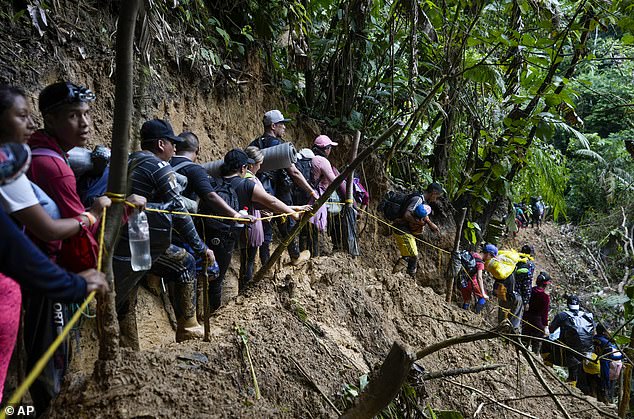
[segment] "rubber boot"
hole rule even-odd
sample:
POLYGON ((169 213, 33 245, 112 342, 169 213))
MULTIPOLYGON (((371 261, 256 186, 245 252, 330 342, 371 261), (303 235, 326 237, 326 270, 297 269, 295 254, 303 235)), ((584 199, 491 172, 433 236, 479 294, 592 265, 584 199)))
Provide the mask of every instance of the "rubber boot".
POLYGON ((135 310, 133 309, 124 316, 123 318, 119 320, 120 336, 120 346, 122 347, 129 348, 135 351, 139 351, 140 349, 135 310))
POLYGON ((204 336, 204 327, 199 324, 196 318, 196 282, 190 283, 176 283, 174 287, 175 294, 174 299, 178 307, 177 313, 177 319, 176 342, 179 343, 187 340, 196 339, 202 339, 204 336))

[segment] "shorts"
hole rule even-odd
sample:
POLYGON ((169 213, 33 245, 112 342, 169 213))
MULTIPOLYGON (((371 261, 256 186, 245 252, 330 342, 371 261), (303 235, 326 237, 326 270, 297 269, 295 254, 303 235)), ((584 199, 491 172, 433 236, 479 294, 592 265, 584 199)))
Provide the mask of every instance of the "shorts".
POLYGON ((411 234, 398 234, 394 233, 393 235, 402 257, 416 257, 418 254, 416 242, 414 236, 411 234))

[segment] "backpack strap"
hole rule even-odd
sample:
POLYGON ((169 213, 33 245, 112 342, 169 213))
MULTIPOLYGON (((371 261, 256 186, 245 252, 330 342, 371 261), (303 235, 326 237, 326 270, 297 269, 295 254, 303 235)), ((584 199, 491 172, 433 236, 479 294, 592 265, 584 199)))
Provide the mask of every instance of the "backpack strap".
POLYGON ((186 160, 172 167, 175 172, 178 172, 179 170, 194 164, 196 164, 191 161, 186 160))
POLYGON ((68 164, 67 160, 58 153, 51 149, 47 148, 38 148, 31 150, 31 155, 34 156, 46 156, 55 158, 61 160, 66 164, 68 165, 68 164))

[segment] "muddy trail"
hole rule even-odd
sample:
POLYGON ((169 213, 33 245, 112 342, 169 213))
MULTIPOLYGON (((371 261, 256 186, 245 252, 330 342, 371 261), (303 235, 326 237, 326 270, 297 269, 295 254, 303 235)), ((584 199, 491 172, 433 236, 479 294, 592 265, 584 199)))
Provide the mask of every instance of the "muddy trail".
MULTIPOLYGON (((389 238, 369 234, 363 246, 364 256, 354 258, 340 252, 316 258, 301 268, 280 264, 272 275, 249 288, 244 296, 231 296, 211 321, 211 342, 193 341, 180 344, 173 343, 173 333, 159 298, 144 290, 140 294, 138 313, 142 350, 138 352, 123 350, 120 361, 106 364, 98 381, 92 375, 95 347, 94 342, 84 345, 83 351, 54 406, 51 417, 289 417, 338 417, 327 398, 342 412, 346 406, 341 395, 345 385, 359 385, 360 378, 380 365, 395 340, 414 350, 453 337, 492 327, 496 303, 490 304, 484 316, 461 310, 456 303, 446 303, 444 298, 427 285, 445 269, 443 258, 433 249, 424 253, 418 278, 414 280, 402 272, 391 273, 396 251, 389 238), (261 396, 258 400, 241 335, 245 336, 261 396)), ((420 411, 413 417, 423 417, 422 409, 428 404, 435 410, 457 410, 467 417, 525 417, 558 418, 563 416, 520 354, 509 344, 498 339, 452 346, 417 362, 428 373, 496 364, 493 370, 419 382, 415 389, 420 411)), ((553 378, 551 369, 540 367, 540 374, 573 418, 602 417, 582 394, 553 378)), ((556 271, 554 258, 541 251, 540 239, 557 230, 548 225, 540 237, 523 231, 520 240, 536 237, 538 269, 556 271)), ((84 325, 84 341, 96 338, 89 322, 84 325)), ((228 277, 235 280, 234 271, 228 277)))

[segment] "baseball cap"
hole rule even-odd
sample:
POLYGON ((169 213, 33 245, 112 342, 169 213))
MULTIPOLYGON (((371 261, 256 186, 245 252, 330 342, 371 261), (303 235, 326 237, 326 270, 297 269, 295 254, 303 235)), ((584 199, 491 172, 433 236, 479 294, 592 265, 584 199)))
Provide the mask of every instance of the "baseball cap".
POLYGON ((432 213, 432 210, 430 206, 426 204, 419 204, 414 210, 414 212, 413 212, 416 217, 421 219, 424 218, 432 213))
POLYGON ((227 166, 232 167, 240 167, 245 166, 248 164, 255 164, 254 160, 248 157, 248 156, 243 150, 235 148, 231 150, 226 154, 224 158, 224 162, 227 166))
POLYGON ((496 246, 492 244, 486 244, 483 249, 483 253, 489 253, 493 255, 494 257, 498 255, 498 250, 496 246))
POLYGON ((44 116, 59 106, 67 104, 86 102, 93 102, 96 98, 96 94, 86 87, 76 85, 68 81, 64 82, 60 82, 49 85, 42 90, 38 98, 38 108, 44 116))
POLYGON ((579 310, 580 305, 580 301, 578 297, 575 295, 570 295, 569 297, 568 295, 567 302, 568 308, 572 310, 579 310))
POLYGON ((319 135, 314 141, 314 146, 316 146, 320 148, 324 148, 330 146, 337 146, 338 144, 337 142, 333 142, 328 136, 324 135, 319 135))
POLYGON ((533 255, 533 247, 530 245, 526 244, 521 248, 520 253, 522 253, 528 255, 533 255))
POLYGON ((181 143, 185 140, 175 135, 170 123, 161 119, 154 119, 145 122, 141 128, 141 141, 144 142, 152 140, 164 138, 176 143, 181 143))
POLYGON ((276 110, 271 110, 265 113, 263 119, 263 124, 264 126, 268 126, 282 122, 286 123, 291 121, 291 119, 285 118, 281 112, 279 110, 275 109, 276 110))
POLYGON ((551 277, 550 276, 547 272, 542 271, 537 277, 536 280, 537 285, 546 285, 551 283, 552 281, 551 277))

